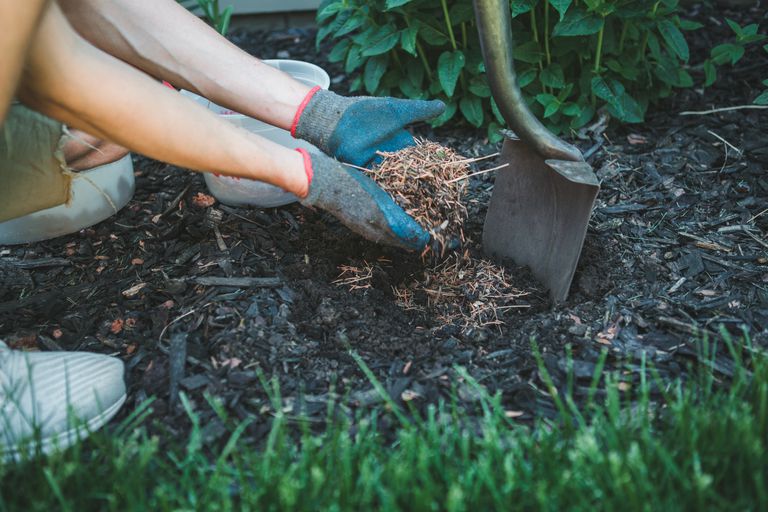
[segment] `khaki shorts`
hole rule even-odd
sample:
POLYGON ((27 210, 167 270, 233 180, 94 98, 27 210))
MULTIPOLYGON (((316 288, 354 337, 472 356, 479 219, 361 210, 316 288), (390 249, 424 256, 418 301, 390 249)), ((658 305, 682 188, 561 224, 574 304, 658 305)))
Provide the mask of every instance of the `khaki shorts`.
POLYGON ((10 108, 4 123, 0 128, 0 222, 70 202, 73 173, 67 168, 62 149, 67 138, 66 129, 62 124, 27 108, 15 102, 10 108))

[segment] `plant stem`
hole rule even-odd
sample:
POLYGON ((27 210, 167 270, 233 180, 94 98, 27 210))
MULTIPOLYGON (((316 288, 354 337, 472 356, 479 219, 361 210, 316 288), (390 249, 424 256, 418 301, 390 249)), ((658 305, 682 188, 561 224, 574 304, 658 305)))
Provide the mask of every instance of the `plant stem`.
POLYGON ((422 46, 420 42, 416 43, 417 54, 419 55, 420 59, 428 77, 431 81, 432 77, 432 73, 424 51, 422 46))
POLYGON ((603 49, 604 34, 605 30, 605 25, 604 23, 598 34, 598 39, 596 51, 595 63, 594 72, 599 74, 603 49))
MULTIPOLYGON (((536 9, 536 5, 531 9, 530 14, 531 26, 533 38, 536 43, 539 43, 539 36, 537 24, 536 9)), ((537 63, 538 63, 539 71, 543 71, 544 67, 540 58, 537 63)), ((545 93, 546 91, 546 87, 543 87, 545 93)))
MULTIPOLYGON (((452 24, 447 4, 447 0, 441 0, 441 3, 444 15, 445 21, 452 47, 454 51, 458 51, 458 47, 455 36, 453 31, 452 24)), ((466 83, 464 75, 463 70, 462 70, 459 75, 460 82, 462 86, 462 89, 466 90, 466 83)))
POLYGON ((467 23, 463 22, 461 23, 462 39, 462 45, 465 49, 466 48, 468 43, 468 38, 466 24, 467 23))
POLYGON ((452 26, 447 4, 447 0, 441 0, 441 3, 444 15, 445 21, 452 47, 455 52, 458 48, 452 26))
POLYGON ((545 50, 547 62, 547 66, 551 65, 551 59, 549 29, 549 17, 550 7, 549 0, 545 0, 544 3, 544 36, 545 50))
POLYGON ((621 56, 623 53, 626 40, 626 38, 629 26, 629 22, 624 22, 623 24, 619 42, 618 54, 621 56))

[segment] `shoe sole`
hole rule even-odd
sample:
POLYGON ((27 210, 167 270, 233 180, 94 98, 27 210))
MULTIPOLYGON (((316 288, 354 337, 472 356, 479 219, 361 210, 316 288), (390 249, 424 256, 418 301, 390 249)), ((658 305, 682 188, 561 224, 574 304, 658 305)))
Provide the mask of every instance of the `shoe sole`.
POLYGON ((57 451, 63 451, 79 440, 83 440, 89 435, 102 427, 111 420, 120 409, 126 400, 127 395, 123 394, 117 401, 104 411, 91 419, 83 425, 77 426, 68 430, 46 438, 39 441, 33 441, 21 442, 19 447, 0 453, 0 461, 5 462, 13 460, 17 462, 21 460, 22 453, 30 454, 37 453, 37 448, 45 456, 57 451))

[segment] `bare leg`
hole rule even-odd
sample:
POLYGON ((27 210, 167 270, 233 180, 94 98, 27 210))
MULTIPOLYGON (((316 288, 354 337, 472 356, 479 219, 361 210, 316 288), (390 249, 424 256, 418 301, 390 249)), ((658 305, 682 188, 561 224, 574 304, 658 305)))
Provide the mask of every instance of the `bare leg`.
POLYGON ((12 98, 15 93, 29 48, 37 28, 39 20, 48 0, 0 0, 0 64, 0 125, 3 121, 12 98))
POLYGON ((113 162, 122 158, 129 153, 129 150, 121 146, 98 138, 78 130, 70 130, 72 137, 65 145, 63 149, 65 161, 70 168, 79 171, 86 170, 113 162))
POLYGON ((310 88, 242 51, 173 0, 122 0, 105 2, 101 0, 58 0, 76 30, 94 45, 158 78, 165 79, 177 86, 196 92, 225 107, 288 130, 298 107, 310 88))
POLYGON ((220 172, 226 175, 262 180, 304 197, 309 187, 302 156, 298 153, 234 126, 122 62, 89 45, 72 30, 56 3, 52 3, 44 16, 31 48, 19 91, 19 98, 32 108, 58 119, 70 126, 160 160, 195 170, 220 172))

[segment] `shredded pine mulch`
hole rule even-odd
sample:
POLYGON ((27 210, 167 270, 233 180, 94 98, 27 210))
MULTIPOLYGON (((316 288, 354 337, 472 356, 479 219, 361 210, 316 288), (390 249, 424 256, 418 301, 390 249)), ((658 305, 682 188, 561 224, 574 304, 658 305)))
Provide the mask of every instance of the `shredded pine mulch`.
MULTIPOLYGON (((468 214, 466 206, 467 179, 470 175, 470 164, 483 159, 467 159, 452 149, 435 142, 419 140, 416 145, 397 152, 379 153, 383 161, 368 173, 405 211, 430 232, 433 242, 421 256, 429 262, 422 279, 392 288, 396 304, 405 310, 428 311, 435 313, 442 323, 460 325, 463 329, 502 324, 501 315, 510 309, 528 306, 519 304, 518 299, 528 294, 515 287, 506 269, 491 262, 471 255, 472 239, 464 234, 464 224, 468 214)), ((348 287, 351 291, 371 288, 374 277, 373 266, 364 261, 360 266, 344 265, 339 267, 340 274, 333 284, 348 287)))
POLYGON ((457 240, 463 245, 467 241, 462 228, 467 217, 467 210, 463 199, 467 186, 466 178, 469 174, 469 164, 475 160, 464 158, 452 149, 430 141, 419 140, 416 145, 397 152, 381 152, 382 162, 370 171, 371 177, 386 191, 391 194, 396 202, 421 225, 431 233, 434 247, 438 247, 442 257, 446 248, 452 240, 457 240))

